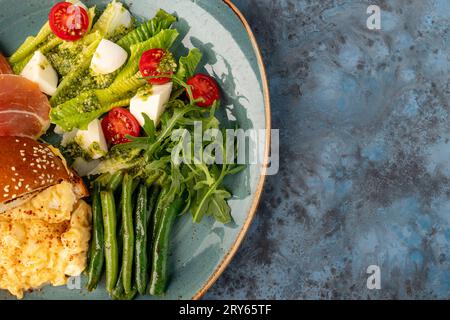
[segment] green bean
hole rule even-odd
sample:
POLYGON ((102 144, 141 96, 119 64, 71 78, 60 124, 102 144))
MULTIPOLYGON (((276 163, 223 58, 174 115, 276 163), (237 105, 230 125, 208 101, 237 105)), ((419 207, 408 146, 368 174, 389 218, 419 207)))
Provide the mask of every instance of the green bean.
POLYGON ((152 217, 152 215, 155 209, 156 209, 157 203, 161 190, 161 188, 160 187, 155 185, 155 186, 152 187, 150 193, 152 194, 151 195, 148 201, 147 220, 147 229, 152 217))
POLYGON ((183 208, 185 204, 185 200, 181 197, 178 197, 166 208, 161 216, 156 218, 161 220, 160 221, 154 220, 158 227, 157 233, 153 245, 152 268, 150 286, 150 294, 158 296, 164 295, 168 279, 168 266, 169 250, 170 234, 174 223, 177 216, 183 208))
POLYGON ((106 268, 106 287, 108 292, 111 293, 117 281, 119 265, 117 241, 117 220, 113 191, 101 191, 101 202, 102 208, 105 239, 104 243, 106 268))
POLYGON ((165 209, 166 205, 165 201, 166 197, 167 194, 170 188, 171 187, 167 185, 162 188, 162 189, 159 195, 153 217, 152 228, 152 239, 154 243, 156 237, 158 228, 158 224, 165 209))
POLYGON ((102 274, 104 261, 104 229, 103 222, 101 201, 100 196, 100 186, 98 183, 94 183, 94 189, 92 201, 93 225, 93 230, 91 243, 90 250, 90 258, 88 270, 88 282, 87 287, 89 291, 94 290, 97 286, 102 274))
POLYGON ((97 183, 102 187, 106 186, 110 180, 112 176, 110 173, 105 173, 101 175, 94 181, 97 183))
POLYGON ((122 185, 122 214, 123 236, 122 266, 123 272, 123 284, 126 294, 130 293, 132 289, 132 276, 133 268, 134 246, 133 210, 132 198, 133 180, 130 175, 126 174, 124 177, 122 185))
POLYGON ((114 192, 118 189, 122 182, 123 178, 124 175, 122 171, 118 171, 112 175, 107 184, 106 187, 107 190, 110 190, 114 192))
POLYGON ((140 181, 138 179, 134 179, 136 180, 133 180, 132 189, 132 194, 134 194, 136 190, 140 185, 140 181))
POLYGON ((134 286, 130 293, 127 294, 124 289, 123 284, 123 270, 121 270, 119 276, 117 283, 111 295, 114 300, 131 300, 134 298, 137 293, 137 290, 134 286))
POLYGON ((148 268, 147 245, 147 240, 148 236, 147 231, 147 202, 148 198, 146 185, 142 183, 139 188, 135 212, 135 235, 136 239, 135 248, 135 275, 136 285, 139 293, 143 295, 146 289, 148 281, 148 268))

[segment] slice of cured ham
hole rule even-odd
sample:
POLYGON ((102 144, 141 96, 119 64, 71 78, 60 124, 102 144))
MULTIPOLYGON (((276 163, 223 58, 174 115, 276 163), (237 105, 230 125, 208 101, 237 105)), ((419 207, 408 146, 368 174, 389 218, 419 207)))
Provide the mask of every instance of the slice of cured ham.
POLYGON ((0 74, 13 74, 12 70, 8 62, 4 56, 0 53, 0 74))
POLYGON ((0 136, 20 136, 36 138, 43 134, 48 128, 50 124, 49 116, 50 108, 47 96, 42 93, 37 84, 27 79, 20 76, 5 74, 0 74, 0 136))

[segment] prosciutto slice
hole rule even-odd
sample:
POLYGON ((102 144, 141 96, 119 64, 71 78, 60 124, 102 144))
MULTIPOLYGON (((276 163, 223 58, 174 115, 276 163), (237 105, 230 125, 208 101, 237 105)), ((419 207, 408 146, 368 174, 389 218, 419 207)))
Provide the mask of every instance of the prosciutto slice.
POLYGON ((0 53, 0 74, 13 74, 12 70, 8 62, 4 56, 0 53))
POLYGON ((23 77, 9 74, 0 74, 0 136, 18 136, 36 138, 43 134, 48 128, 50 124, 49 116, 50 106, 47 96, 42 93, 37 84, 23 77))

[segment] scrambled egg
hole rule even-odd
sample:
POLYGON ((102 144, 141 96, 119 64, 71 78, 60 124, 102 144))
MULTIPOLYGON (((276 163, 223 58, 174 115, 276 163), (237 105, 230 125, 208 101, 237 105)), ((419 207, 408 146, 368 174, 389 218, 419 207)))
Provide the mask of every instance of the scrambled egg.
POLYGON ((91 209, 89 205, 77 198, 70 183, 62 182, 61 184, 48 188, 16 208, 0 214, 0 289, 7 289, 12 294, 19 298, 23 298, 23 292, 30 289, 39 288, 49 283, 55 286, 65 285, 69 276, 79 276, 86 266, 86 258, 89 245, 91 224, 91 209))

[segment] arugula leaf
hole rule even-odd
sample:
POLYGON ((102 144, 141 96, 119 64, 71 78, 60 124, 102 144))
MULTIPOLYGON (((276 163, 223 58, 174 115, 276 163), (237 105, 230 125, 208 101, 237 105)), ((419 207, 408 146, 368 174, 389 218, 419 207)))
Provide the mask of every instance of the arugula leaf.
POLYGON ((226 200, 232 197, 228 191, 221 189, 216 190, 210 198, 207 210, 207 213, 211 213, 217 221, 221 222, 225 224, 230 223, 232 220, 231 214, 231 210, 226 200))
POLYGON ((144 117, 144 122, 143 129, 147 136, 148 137, 152 138, 154 140, 156 134, 156 130, 155 126, 154 121, 150 119, 148 115, 146 113, 142 113, 143 119, 144 117))

